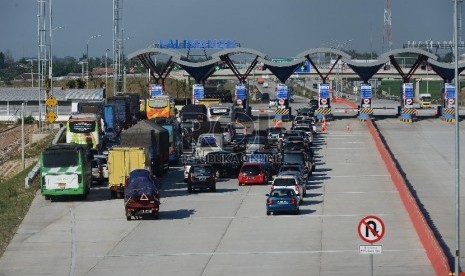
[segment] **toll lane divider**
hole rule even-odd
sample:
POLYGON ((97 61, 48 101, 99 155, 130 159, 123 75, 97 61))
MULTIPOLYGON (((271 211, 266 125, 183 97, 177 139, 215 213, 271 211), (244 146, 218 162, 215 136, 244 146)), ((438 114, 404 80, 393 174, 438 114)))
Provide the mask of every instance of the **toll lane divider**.
MULTIPOLYGON (((440 243, 445 244, 442 240, 436 236, 424 213, 419 206, 422 206, 418 198, 416 198, 412 187, 409 187, 400 171, 402 171, 395 161, 375 123, 371 120, 367 120, 366 123, 375 143, 379 153, 390 175, 392 180, 398 191, 405 208, 407 211, 422 244, 435 271, 436 275, 449 275, 450 271, 453 271, 453 257, 448 251, 448 257, 440 243)), ((357 107, 357 103, 355 103, 342 98, 340 102, 352 107, 357 107)), ((460 273, 461 276, 465 275, 464 273, 460 273)), ((436 231, 438 235, 440 234, 436 231)))
MULTIPOLYGON (((449 254, 449 259, 441 245, 440 238, 437 237, 426 217, 426 210, 422 212, 420 200, 416 197, 412 187, 408 185, 400 171, 400 168, 395 161, 375 123, 368 119, 367 123, 368 129, 374 140, 379 153, 384 162, 393 182, 397 189, 404 206, 407 211, 422 244, 433 267, 437 275, 449 275, 452 265, 448 262, 454 258, 449 254)), ((436 231, 438 235, 440 234, 436 231)))

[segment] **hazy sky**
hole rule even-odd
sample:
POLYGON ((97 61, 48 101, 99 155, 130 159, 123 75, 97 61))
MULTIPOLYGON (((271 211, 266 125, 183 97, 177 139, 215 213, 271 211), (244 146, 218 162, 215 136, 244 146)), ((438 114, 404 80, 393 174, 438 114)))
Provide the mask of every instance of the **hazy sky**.
MULTIPOLYGON (((328 46, 336 39, 339 43, 350 40, 344 48, 362 51, 375 51, 379 53, 383 52, 383 29, 384 0, 190 0, 123 0, 123 15, 124 37, 133 37, 125 41, 124 47, 125 55, 134 52, 162 39, 234 39, 244 47, 256 49, 265 53, 272 57, 285 57, 294 56, 307 49, 328 46)), ((60 57, 69 56, 80 58, 86 51, 86 43, 90 36, 99 34, 103 37, 92 39, 89 43, 89 57, 104 56, 107 48, 112 49, 112 12, 113 0, 52 0, 53 12, 53 25, 64 27, 53 32, 53 44, 54 56, 60 57)), ((392 18, 392 32, 393 48, 400 48, 408 41, 423 41, 431 39, 435 41, 452 40, 453 8, 453 0, 391 0, 392 18)), ((10 50, 15 59, 37 56, 37 0, 0 0, 0 51, 10 50)))

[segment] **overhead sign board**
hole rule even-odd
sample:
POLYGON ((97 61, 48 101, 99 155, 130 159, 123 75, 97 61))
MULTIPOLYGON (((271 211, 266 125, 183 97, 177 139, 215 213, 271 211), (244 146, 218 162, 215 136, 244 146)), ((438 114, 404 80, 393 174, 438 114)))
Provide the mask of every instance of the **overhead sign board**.
POLYGON ((364 99, 368 98, 372 98, 372 88, 370 84, 361 84, 361 98, 364 99))
POLYGON ((151 94, 150 92, 151 97, 160 96, 164 94, 164 92, 162 86, 163 85, 156 84, 152 84, 151 87, 151 94))
POLYGON ((294 58, 272 58, 271 61, 277 63, 286 63, 294 61, 294 58))
POLYGON ((202 84, 194 84, 193 86, 193 90, 194 100, 204 99, 204 88, 202 84))
POLYGON ((385 226, 383 222, 379 217, 370 215, 365 217, 359 222, 358 226, 357 231, 361 239, 366 242, 370 243, 374 243, 380 241, 383 237, 385 233, 385 226))
POLYGON ((307 60, 299 67, 298 67, 294 73, 299 74, 310 73, 311 71, 311 65, 309 61, 307 60))
POLYGON ((288 88, 286 84, 278 83, 277 86, 277 99, 287 99, 288 97, 288 88))
POLYGON ((320 83, 318 88, 319 90, 319 98, 328 99, 330 98, 330 88, 329 84, 325 83, 320 83))
POLYGON ((244 84, 238 84, 240 85, 236 85, 236 98, 242 100, 246 99, 246 88, 244 84))
POLYGON ((204 49, 208 48, 209 49, 236 48, 237 42, 233 39, 186 39, 182 40, 178 39, 170 40, 164 39, 159 41, 159 48, 170 49, 198 49, 196 48, 204 49))

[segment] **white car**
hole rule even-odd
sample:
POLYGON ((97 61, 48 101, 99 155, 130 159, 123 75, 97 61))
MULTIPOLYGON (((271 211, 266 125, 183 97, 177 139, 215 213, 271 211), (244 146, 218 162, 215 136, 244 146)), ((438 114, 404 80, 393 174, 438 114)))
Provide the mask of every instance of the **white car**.
POLYGON ((277 105, 277 100, 275 99, 270 99, 269 104, 269 108, 274 107, 278 106, 277 105))
POLYGON ((304 190, 305 189, 306 191, 306 185, 299 176, 295 175, 279 175, 274 178, 271 186, 271 190, 272 190, 276 188, 290 188, 294 189, 295 192, 299 198, 301 203, 303 202, 304 190))
POLYGON ((268 82, 264 82, 263 84, 263 88, 268 88, 269 86, 268 82))

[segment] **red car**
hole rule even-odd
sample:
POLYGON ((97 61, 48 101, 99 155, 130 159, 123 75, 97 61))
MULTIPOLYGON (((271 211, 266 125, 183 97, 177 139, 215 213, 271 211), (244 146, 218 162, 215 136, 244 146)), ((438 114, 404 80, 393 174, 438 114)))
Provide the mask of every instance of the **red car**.
POLYGON ((259 163, 244 163, 241 168, 238 178, 239 186, 241 186, 245 184, 266 184, 268 179, 268 176, 266 171, 263 165, 259 163))

